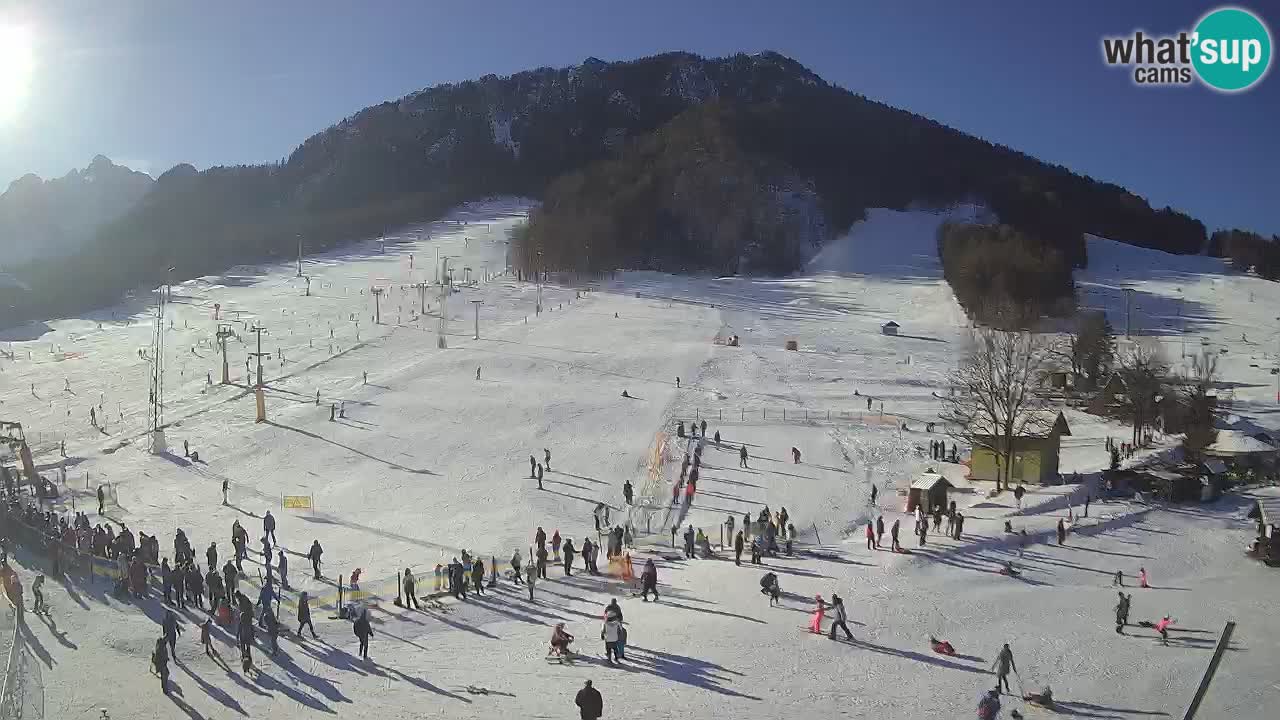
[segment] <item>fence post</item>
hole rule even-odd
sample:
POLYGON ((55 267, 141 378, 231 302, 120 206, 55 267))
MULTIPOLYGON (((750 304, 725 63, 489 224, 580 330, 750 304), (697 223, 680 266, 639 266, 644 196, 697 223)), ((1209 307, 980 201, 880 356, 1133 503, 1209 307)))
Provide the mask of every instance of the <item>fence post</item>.
POLYGON ((745 422, 745 408, 741 408, 741 416, 740 420, 745 422))
POLYGON ((785 423, 786 417, 785 406, 782 410, 782 418, 785 423))
POLYGON ((718 419, 719 421, 723 421, 723 411, 722 407, 719 411, 718 419))

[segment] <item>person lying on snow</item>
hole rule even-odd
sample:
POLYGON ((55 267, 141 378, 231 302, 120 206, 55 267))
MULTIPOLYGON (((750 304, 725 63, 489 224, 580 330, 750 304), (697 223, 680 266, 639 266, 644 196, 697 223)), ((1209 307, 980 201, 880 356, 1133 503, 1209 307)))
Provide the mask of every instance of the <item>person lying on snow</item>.
POLYGON ((930 636, 930 641, 931 649, 936 653, 947 655, 954 655, 955 653, 954 647, 947 641, 939 641, 936 637, 930 636))

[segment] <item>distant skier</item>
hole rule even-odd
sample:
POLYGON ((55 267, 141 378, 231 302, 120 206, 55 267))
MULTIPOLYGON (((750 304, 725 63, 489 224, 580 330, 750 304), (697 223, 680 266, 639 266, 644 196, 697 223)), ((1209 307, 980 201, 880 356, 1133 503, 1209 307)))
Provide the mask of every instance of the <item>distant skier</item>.
POLYGON ((676 379, 676 385, 679 390, 681 386, 681 380, 679 376, 676 376, 675 381, 676 379))
POLYGON ((801 452, 797 447, 793 446, 791 449, 791 453, 793 457, 793 464, 799 464, 801 459, 801 452))
POLYGON ((532 454, 529 458, 530 464, 530 479, 536 479, 536 471, 537 465, 535 457, 532 454))
POLYGON ((538 490, 544 490, 542 482, 544 473, 542 464, 537 464, 536 469, 536 477, 538 485, 538 490))
POLYGON ((877 502, 878 493, 878 489, 876 485, 872 483, 871 492, 871 504, 874 506, 877 502))
POLYGON ((548 472, 552 470, 551 461, 551 450, 544 448, 544 464, 545 468, 548 472))
POLYGON ((744 443, 740 448, 739 452, 740 462, 740 468, 748 468, 748 452, 744 443))
POLYGON ((481 378, 481 367, 478 366, 476 369, 476 379, 478 382, 481 378))

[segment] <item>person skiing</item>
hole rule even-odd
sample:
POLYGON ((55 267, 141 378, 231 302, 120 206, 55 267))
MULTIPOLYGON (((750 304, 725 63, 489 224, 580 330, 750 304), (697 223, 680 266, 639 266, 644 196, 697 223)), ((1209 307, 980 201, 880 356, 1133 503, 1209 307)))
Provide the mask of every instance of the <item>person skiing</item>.
POLYGON ((536 474, 537 463, 534 456, 530 455, 529 459, 530 463, 530 479, 536 479, 536 474))
POLYGON ((744 538, 743 533, 740 529, 734 537, 735 566, 741 566, 741 557, 744 546, 744 538))
POLYGON ((848 628, 846 623, 847 617, 843 601, 837 594, 833 594, 832 599, 832 606, 834 614, 833 624, 830 629, 829 639, 835 640, 837 626, 844 631, 847 640, 853 640, 852 635, 848 628))
POLYGON ((541 490, 542 488, 542 463, 538 463, 538 489, 541 490))
POLYGON ((403 586, 405 598, 405 608, 420 609, 416 594, 416 582, 413 574, 410 568, 405 568, 403 575, 403 586))
POLYGON ((544 464, 546 471, 550 472, 552 468, 551 463, 551 452, 548 448, 544 448, 544 464))
POLYGON ((1155 624, 1154 629, 1161 635, 1162 643, 1166 646, 1168 646, 1168 628, 1175 620, 1171 619, 1169 615, 1165 615, 1162 619, 1155 624))
POLYGON ((820 634, 822 630, 821 626, 825 616, 826 604, 822 597, 819 593, 815 598, 816 607, 811 617, 809 625, 809 629, 811 633, 820 634))
POLYGON ((1007 681, 1007 676, 1011 671, 1016 672, 1016 664, 1009 644, 1005 643, 999 653, 991 668, 996 671, 997 681, 995 692, 999 693, 1002 685, 1006 691, 1012 691, 1007 681))
POLYGON ((314 579, 319 580, 321 576, 320 568, 323 551, 318 539, 314 539, 307 556, 310 560, 312 564, 314 575, 314 579))
POLYGON ((657 589, 657 576, 656 565, 651 557, 646 563, 641 575, 642 597, 642 601, 648 602, 648 593, 653 592, 655 602, 659 600, 659 595, 657 589))
POLYGON ((553 560, 558 563, 561 560, 560 551, 562 543, 562 539, 557 528, 553 533, 551 544, 553 555, 553 560))
POLYGON ((571 576, 572 563, 575 554, 575 550, 571 539, 566 539, 563 546, 564 552, 564 569, 566 577, 571 576))
POLYGON ((1059 518, 1057 524, 1056 530, 1058 543, 1060 546, 1064 544, 1066 533, 1065 525, 1063 519, 1059 518))
POLYGON ((368 653, 369 638, 374 634, 368 617, 368 611, 366 609, 361 611, 360 615, 353 625, 353 631, 359 642, 359 654, 362 659, 369 660, 368 653))
POLYGON ((580 710, 581 720, 597 720, 603 715, 603 703, 601 695, 592 685, 592 680, 586 680, 584 687, 576 694, 575 703, 580 710))
POLYGON ((748 468, 748 452, 744 443, 740 448, 739 452, 740 464, 740 468, 748 468))

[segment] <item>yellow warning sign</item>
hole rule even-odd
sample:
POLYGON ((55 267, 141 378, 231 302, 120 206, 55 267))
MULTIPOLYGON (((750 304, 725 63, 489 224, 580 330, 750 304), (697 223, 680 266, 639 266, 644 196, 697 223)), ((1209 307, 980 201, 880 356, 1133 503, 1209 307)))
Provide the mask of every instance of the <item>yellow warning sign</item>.
POLYGON ((284 495, 282 504, 285 509, 299 509, 308 510, 312 509, 312 496, 290 495, 284 495))

